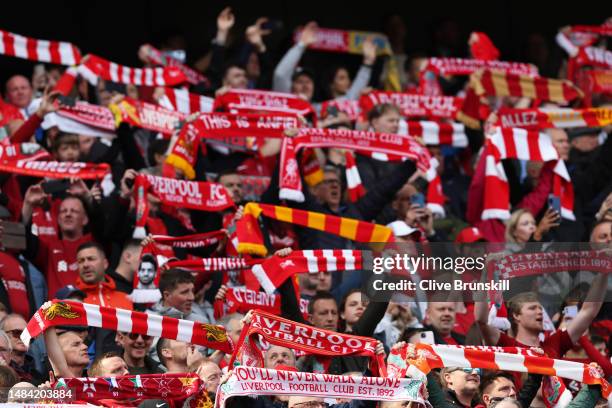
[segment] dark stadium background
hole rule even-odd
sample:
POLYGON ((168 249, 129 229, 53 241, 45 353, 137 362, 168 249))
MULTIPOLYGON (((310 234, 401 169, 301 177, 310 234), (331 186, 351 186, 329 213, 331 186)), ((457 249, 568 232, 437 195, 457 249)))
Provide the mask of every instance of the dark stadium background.
MULTIPOLYGON (((525 42, 531 33, 541 33, 547 40, 553 59, 559 60, 565 55, 554 43, 554 36, 559 26, 570 24, 600 24, 607 17, 612 15, 612 8, 599 1, 578 2, 507 0, 477 1, 336 1, 323 2, 278 0, 274 1, 155 1, 139 0, 79 1, 61 0, 32 2, 18 1, 3 2, 0 14, 0 28, 36 38, 71 41, 78 45, 83 53, 96 53, 115 62, 132 66, 140 65, 135 52, 145 42, 156 44, 173 33, 183 35, 187 43, 188 61, 206 51, 214 34, 216 16, 225 5, 231 5, 237 18, 235 32, 242 36, 244 28, 260 16, 267 16, 284 24, 269 39, 273 49, 284 51, 289 43, 291 29, 312 19, 317 20, 322 27, 381 31, 385 16, 396 13, 403 17, 407 27, 406 45, 409 52, 416 51, 431 52, 433 45, 431 39, 433 29, 445 21, 454 21, 459 34, 458 54, 465 53, 467 37, 471 30, 486 31, 500 50, 504 60, 525 60, 525 42)), ((13 73, 30 73, 34 63, 8 57, 0 57, 0 79, 5 80, 13 73)), ((318 66, 319 61, 332 62, 341 56, 311 52, 306 55, 305 65, 318 66)), ((359 56, 343 57, 343 62, 359 64, 359 56)))

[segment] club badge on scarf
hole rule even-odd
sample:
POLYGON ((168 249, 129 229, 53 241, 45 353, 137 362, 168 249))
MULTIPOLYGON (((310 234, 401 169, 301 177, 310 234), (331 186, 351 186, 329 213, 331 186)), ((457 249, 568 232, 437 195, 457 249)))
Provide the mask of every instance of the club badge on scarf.
POLYGON ((223 327, 210 324, 179 319, 123 309, 114 308, 79 302, 53 300, 51 306, 45 310, 39 309, 30 320, 20 336, 21 340, 28 346, 31 340, 42 334, 47 328, 64 325, 83 326, 95 327, 131 333, 145 334, 154 337, 161 337, 204 346, 230 354, 233 350, 231 340, 223 327))
POLYGON ((264 367, 263 355, 256 341, 257 335, 261 335, 265 340, 271 344, 304 351, 309 354, 321 356, 328 360, 335 356, 366 356, 371 358, 372 364, 371 371, 376 375, 386 376, 386 368, 383 355, 376 354, 376 348, 378 341, 372 338, 350 335, 317 328, 289 320, 264 312, 255 310, 252 314, 252 321, 243 327, 240 337, 228 365, 233 368, 234 364, 251 367, 264 367))
POLYGON ((144 238, 146 234, 144 230, 148 216, 149 208, 147 194, 151 193, 164 204, 172 207, 212 212, 224 210, 235 206, 224 186, 218 183, 189 181, 155 176, 140 173, 135 180, 133 190, 136 207, 136 228, 134 232, 134 238, 144 238))
POLYGON ((224 408, 228 399, 235 396, 258 395, 300 395, 310 397, 343 399, 348 400, 365 400, 409 402, 426 406, 424 395, 425 383, 419 380, 404 378, 360 377, 288 371, 240 366, 233 369, 226 382, 220 385, 217 396, 216 408, 224 408))

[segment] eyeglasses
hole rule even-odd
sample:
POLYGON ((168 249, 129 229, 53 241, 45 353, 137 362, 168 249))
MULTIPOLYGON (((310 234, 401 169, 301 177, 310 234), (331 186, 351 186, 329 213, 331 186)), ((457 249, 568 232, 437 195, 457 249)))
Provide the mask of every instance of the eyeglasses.
POLYGON ((138 337, 142 337, 143 341, 147 341, 151 339, 152 337, 152 336, 136 333, 121 333, 125 336, 134 341, 138 339, 138 337))
POLYGON ((482 369, 478 368, 456 368, 454 369, 449 371, 449 373, 460 370, 468 374, 471 374, 482 375, 482 369))
POLYGON ((6 333, 17 339, 19 339, 23 331, 23 329, 15 329, 11 330, 5 330, 5 334, 6 333))

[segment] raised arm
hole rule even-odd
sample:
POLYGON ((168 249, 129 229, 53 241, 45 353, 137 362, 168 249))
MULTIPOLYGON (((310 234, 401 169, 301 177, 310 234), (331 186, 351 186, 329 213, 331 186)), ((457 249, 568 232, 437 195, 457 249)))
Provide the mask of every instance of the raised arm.
POLYGON ((489 307, 489 303, 483 300, 481 301, 477 301, 474 303, 475 307, 474 306, 475 321, 479 326, 483 336, 486 345, 493 346, 497 345, 500 337, 501 332, 496 328, 488 324, 489 307))
POLYGON ((608 279, 606 274, 598 274, 594 280, 586 297, 589 301, 585 301, 575 318, 568 324, 567 331, 573 343, 576 343, 591 324, 601 308, 607 289, 607 283, 608 279))
POLYGON ((304 26, 299 42, 289 49, 275 68, 273 78, 273 90, 280 92, 291 92, 291 78, 304 52, 308 46, 316 41, 316 35, 318 26, 316 22, 312 21, 304 26))
POLYGON ((372 72, 372 67, 376 59, 377 48, 371 37, 369 38, 363 43, 363 61, 359 70, 346 95, 346 99, 353 100, 357 100, 360 96, 363 89, 369 85, 372 72))

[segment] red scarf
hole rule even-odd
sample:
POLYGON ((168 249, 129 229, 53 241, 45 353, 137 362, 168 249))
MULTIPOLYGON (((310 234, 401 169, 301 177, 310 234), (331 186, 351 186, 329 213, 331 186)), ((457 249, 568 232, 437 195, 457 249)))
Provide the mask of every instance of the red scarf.
POLYGON ((191 271, 198 272, 229 271, 239 269, 249 269, 254 265, 261 263, 263 259, 252 259, 229 257, 213 257, 211 258, 194 258, 186 260, 173 260, 168 262, 167 264, 169 268, 174 268, 187 269, 191 271))
POLYGON ((576 25, 571 27, 572 32, 577 32, 594 33, 599 35, 608 36, 612 36, 612 24, 608 23, 609 24, 603 24, 598 26, 586 25, 576 25))
POLYGON ((391 104, 398 107, 402 116, 407 117, 416 117, 439 118, 454 119, 463 103, 463 98, 448 96, 431 96, 408 93, 377 91, 373 91, 360 97, 359 103, 364 117, 373 109, 378 105, 385 104, 391 104))
MULTIPOLYGON (((202 392, 203 383, 196 373, 165 373, 163 374, 150 374, 119 376, 76 378, 60 378, 52 384, 52 388, 59 391, 63 389, 70 390, 71 397, 66 399, 66 404, 75 401, 84 401, 97 405, 101 403, 106 406, 137 406, 142 401, 147 399, 182 400, 202 392)), ((53 401, 57 403, 63 402, 61 398, 53 401)))
POLYGON ((200 115, 197 119, 188 123, 182 127, 178 138, 171 150, 166 162, 183 171, 188 179, 196 177, 194 168, 202 139, 207 139, 207 143, 228 145, 233 150, 253 152, 257 150, 258 138, 284 138, 284 130, 301 127, 301 123, 295 115, 287 114, 244 114, 211 113, 200 115))
POLYGON ((379 133, 366 131, 359 131, 339 129, 326 129, 304 128, 299 130, 298 136, 293 138, 288 137, 284 139, 281 151, 279 180, 280 184, 279 198, 300 202, 304 202, 304 196, 302 192, 302 185, 296 158, 296 154, 299 149, 306 147, 310 148, 319 147, 335 147, 363 151, 396 155, 402 157, 406 157, 417 162, 417 167, 426 172, 430 171, 431 157, 427 149, 412 138, 399 135, 379 133))
POLYGON ((310 250, 294 251, 289 255, 285 257, 273 256, 265 260, 263 263, 253 266, 252 271, 260 283, 262 288, 269 294, 271 294, 288 279, 299 273, 313 273, 358 270, 363 268, 362 252, 359 250, 349 250, 332 249, 328 250, 310 250))
POLYGON ((41 40, 27 37, 2 30, 0 30, 0 54, 15 57, 36 61, 61 65, 74 65, 79 63, 81 59, 81 55, 79 49, 74 45, 68 42, 64 42, 41 40))
POLYGON ((271 344, 303 351, 309 354, 321 356, 328 360, 336 356, 369 356, 373 362, 371 370, 374 375, 386 376, 386 367, 384 361, 384 355, 377 355, 375 352, 378 341, 372 338, 339 333, 295 322, 262 311, 254 310, 251 322, 243 327, 240 337, 229 362, 229 366, 233 368, 235 360, 241 365, 255 367, 264 367, 263 355, 257 343, 258 334, 271 344))
POLYGON ((44 130, 56 126, 63 132, 89 136, 98 137, 114 137, 116 129, 113 115, 110 109, 100 106, 78 101, 74 107, 62 106, 58 111, 50 113, 46 115, 41 126, 44 130))
POLYGON ((314 212, 294 209, 286 207, 249 202, 245 205, 243 216, 236 224, 236 241, 235 246, 239 253, 246 253, 264 256, 268 253, 264 244, 262 232, 258 225, 258 217, 262 215, 277 220, 322 231, 340 236, 354 241, 368 243, 385 243, 393 240, 393 235, 390 228, 380 225, 354 219, 314 212))
MULTIPOLYGON (((325 28, 317 27, 316 41, 308 46, 309 49, 322 51, 357 54, 362 54, 362 44, 367 38, 371 38, 377 46, 377 55, 391 55, 392 51, 387 37, 383 33, 349 30, 345 30, 329 28, 325 28)), ((294 32, 294 42, 299 42, 302 32, 301 28, 294 32)))
POLYGON ((207 113, 212 112, 213 110, 214 99, 204 96, 190 93, 188 90, 182 89, 177 89, 165 87, 164 90, 164 94, 158 101, 159 105, 167 109, 174 110, 187 115, 198 112, 207 113))
POLYGON ((601 385, 603 397, 607 398, 611 390, 610 384, 592 367, 583 364, 562 360, 553 359, 536 353, 530 349, 514 347, 459 346, 445 345, 432 345, 421 343, 416 345, 408 344, 402 348, 392 350, 388 360, 389 374, 393 377, 402 377, 408 374, 414 378, 422 378, 434 368, 455 367, 478 368, 492 370, 502 370, 515 371, 561 377, 578 381, 586 384, 601 385), (406 359, 410 348, 417 358, 411 359, 406 359))
POLYGON ((215 100, 214 110, 222 110, 234 113, 259 112, 281 113, 294 115, 309 116, 316 122, 316 112, 309 102, 292 94, 260 90, 245 90, 233 89, 225 93, 216 97, 215 100))
POLYGON ((468 141, 465 131, 465 126, 461 123, 452 122, 422 121, 408 121, 400 120, 400 127, 398 134, 422 139, 424 144, 437 146, 442 145, 447 145, 459 148, 467 147, 468 141))
POLYGON ((105 80, 126 84, 131 84, 141 86, 172 86, 181 84, 187 81, 185 74, 177 67, 149 68, 136 68, 120 65, 100 57, 89 53, 82 61, 78 68, 78 72, 92 84, 97 84, 99 77, 105 80))
POLYGON ((78 162, 35 161, 27 161, 22 160, 14 162, 6 162, 0 163, 0 171, 19 175, 23 175, 33 177, 54 178, 59 179, 76 177, 86 180, 98 180, 103 178, 110 170, 109 164, 103 163, 97 164, 78 162))
POLYGON ((612 123, 612 108, 570 109, 548 109, 544 110, 536 109, 518 109, 502 108, 497 112, 498 118, 497 125, 506 128, 522 128, 532 130, 548 128, 598 127, 606 126, 612 123))
MULTIPOLYGON (((224 300, 215 300, 214 307, 216 319, 220 319, 225 315, 235 313, 246 313, 251 310, 260 310, 271 314, 280 316, 282 312, 281 309, 281 300, 280 295, 274 294, 267 294, 264 292, 257 291, 242 287, 234 287, 227 290, 224 300)), ((300 309, 305 318, 308 316, 307 308, 302 307, 308 302, 300 298, 300 309)))
POLYGON ((148 52, 146 58, 152 63, 158 65, 172 67, 176 67, 186 76, 186 81, 191 84, 196 85, 202 82, 208 84, 208 79, 198 72, 176 59, 169 56, 165 55, 159 50, 148 44, 144 44, 148 52))
POLYGON ((328 115, 328 110, 331 106, 335 108, 340 112, 345 113, 349 118, 352 122, 359 120, 361 114, 360 101, 341 98, 325 101, 321 104, 321 117, 325 119, 328 115))
POLYGON ((469 75, 481 70, 492 70, 517 75, 524 75, 534 77, 538 76, 538 70, 535 65, 523 63, 502 61, 455 58, 434 58, 428 58, 424 71, 432 71, 439 75, 469 75))
POLYGON ((0 162, 14 162, 37 161, 47 159, 51 157, 48 152, 43 149, 38 143, 20 143, 18 144, 0 144, 0 162))
POLYGON ((495 278, 506 279, 537 275, 542 276, 553 273, 576 271, 584 270, 597 273, 610 273, 612 270, 612 261, 606 253, 601 251, 594 250, 590 251, 578 251, 531 253, 520 253, 508 255, 495 263, 494 273, 495 278))
POLYGON ((221 211, 235 206, 224 186, 218 183, 187 181, 141 174, 136 177, 133 190, 136 204, 136 222, 135 237, 144 237, 144 228, 149 212, 147 196, 149 192, 156 196, 164 205, 180 208, 184 208, 203 211, 221 211))
POLYGON ((509 219, 510 191, 501 160, 506 159, 514 159, 540 161, 557 161, 554 171, 552 194, 560 198, 561 204, 561 217, 572 220, 576 219, 573 214, 574 200, 573 186, 564 162, 560 159, 548 135, 522 129, 506 128, 497 130, 495 134, 487 140, 482 159, 486 161, 485 183, 484 188, 485 193, 482 219, 509 219))
POLYGON ((21 335, 21 340, 28 346, 32 338, 37 337, 50 327, 66 325, 75 326, 88 326, 108 329, 115 331, 143 334, 186 342, 222 351, 227 354, 233 352, 231 341, 223 327, 199 322, 195 322, 140 312, 71 301, 65 301, 53 300, 53 304, 47 310, 39 309, 30 320, 21 335))
POLYGON ((494 61, 498 59, 500 55, 500 53, 488 36, 482 32, 473 32, 470 37, 470 51, 473 57, 478 60, 489 61, 494 61))
POLYGON ((117 126, 122 122, 138 127, 167 135, 172 135, 178 128, 180 121, 184 120, 185 115, 175 111, 165 109, 157 105, 129 98, 125 98, 117 104, 110 104, 109 108, 115 116, 115 121, 117 126))
POLYGON ((366 192, 361 180, 355 160, 353 153, 349 150, 345 150, 345 158, 346 162, 345 167, 348 193, 349 201, 353 202, 357 202, 360 198, 364 196, 366 192))

